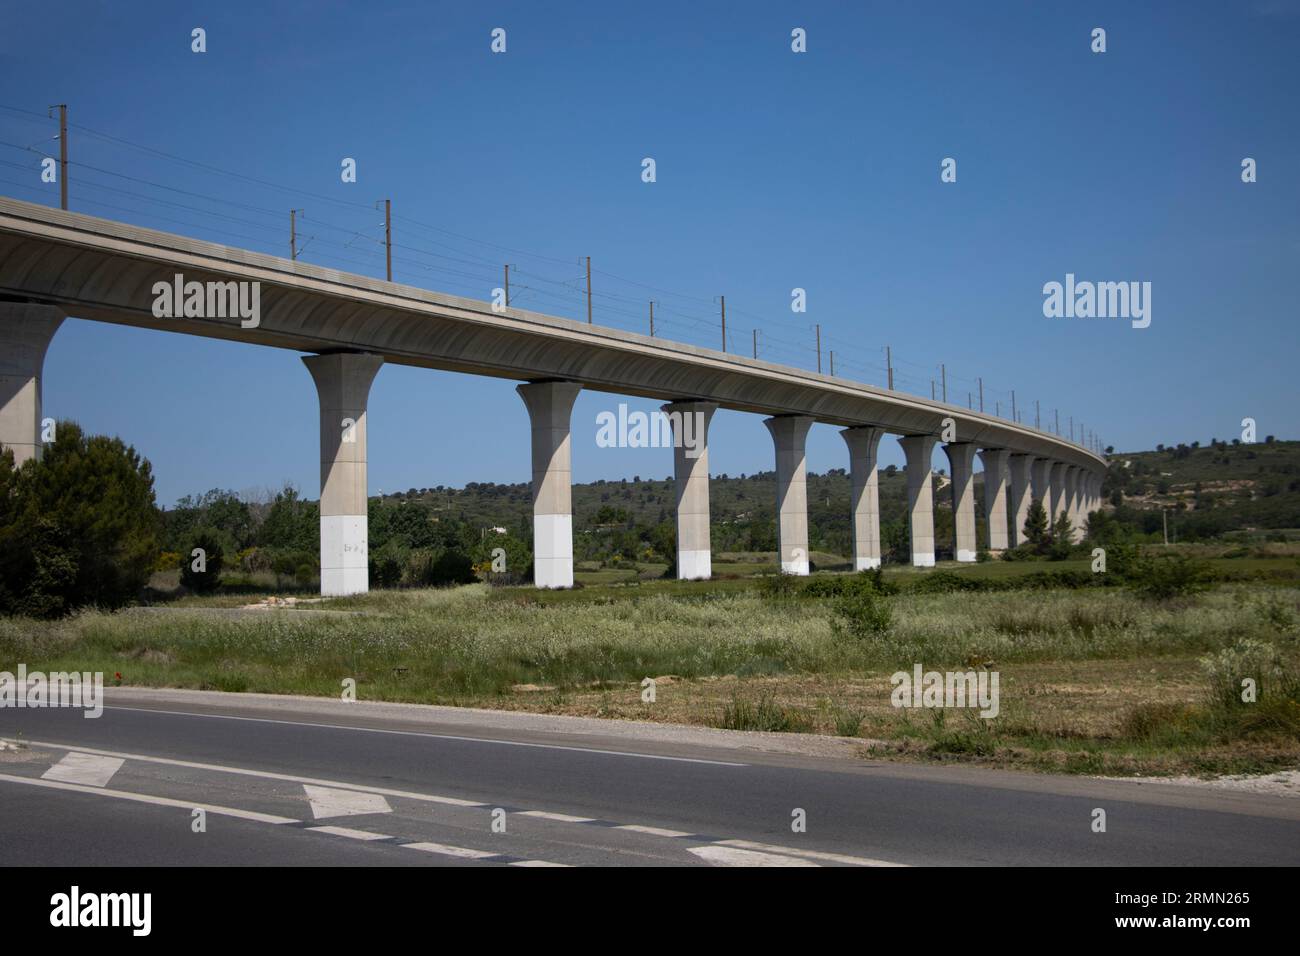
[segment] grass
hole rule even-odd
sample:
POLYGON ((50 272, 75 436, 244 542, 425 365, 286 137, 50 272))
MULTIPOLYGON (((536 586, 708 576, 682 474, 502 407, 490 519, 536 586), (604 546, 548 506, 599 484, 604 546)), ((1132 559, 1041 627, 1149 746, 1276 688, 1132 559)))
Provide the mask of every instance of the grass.
MULTIPOLYGON (((223 611, 256 599, 245 594, 179 601, 165 610, 87 611, 55 623, 0 618, 0 668, 121 672, 124 684, 337 696, 344 678, 355 678, 360 699, 439 703, 857 737, 878 756, 901 759, 958 760, 1072 772, 1188 773, 1260 771, 1300 765, 1300 721, 1274 690, 1253 707, 1231 709, 1215 704, 1201 658, 1228 654, 1245 639, 1270 648, 1283 669, 1300 669, 1300 588, 1287 584, 1227 584, 1193 597, 1158 603, 1116 588, 927 594, 903 592, 888 599, 891 623, 885 631, 856 637, 834 627, 835 598, 765 598, 753 578, 701 582, 645 580, 556 592, 474 585, 457 589, 387 591, 271 612, 223 611), (991 722, 961 711, 895 709, 890 703, 890 674, 917 664, 937 671, 986 666, 1001 673, 1001 715, 991 722), (658 682, 656 703, 641 703, 639 681, 649 675, 658 682)), ((905 584, 914 573, 905 569, 886 577, 905 584)), ((987 575, 996 562, 962 570, 987 575)))

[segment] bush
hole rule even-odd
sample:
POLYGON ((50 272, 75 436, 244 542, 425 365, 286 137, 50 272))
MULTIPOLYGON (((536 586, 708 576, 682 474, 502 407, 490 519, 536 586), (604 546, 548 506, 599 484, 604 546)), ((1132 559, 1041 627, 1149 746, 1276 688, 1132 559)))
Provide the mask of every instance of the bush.
POLYGON ((1176 555, 1141 559, 1134 570, 1125 574, 1130 587, 1135 593, 1152 600, 1168 600, 1178 597, 1187 597, 1207 590, 1209 586, 1209 568, 1205 563, 1185 555, 1176 555))
POLYGON ((857 639, 868 638, 886 633, 892 624, 892 612, 885 598, 870 587, 859 587, 840 595, 833 604, 833 627, 837 633, 845 633, 857 639))
POLYGON ((64 421, 57 425, 58 440, 47 446, 41 459, 32 459, 15 469, 12 450, 0 451, 0 612, 56 616, 82 606, 119 607, 134 599, 146 585, 159 551, 158 532, 160 527, 150 463, 116 437, 86 436, 74 422, 64 421))
POLYGON ((223 549, 215 533, 208 529, 204 529, 191 539, 189 545, 180 557, 180 583, 189 590, 202 594, 211 593, 218 588, 224 561, 223 549), (202 550, 202 560, 193 554, 197 550, 202 550))
POLYGON ((724 729, 775 732, 810 732, 811 724, 807 716, 795 710, 781 706, 770 696, 764 695, 755 703, 733 696, 731 703, 724 706, 719 725, 724 729))
POLYGON ((785 600, 793 598, 800 593, 800 585, 797 576, 781 572, 774 574, 765 574, 760 577, 758 584, 758 592, 764 598, 776 600, 785 600))

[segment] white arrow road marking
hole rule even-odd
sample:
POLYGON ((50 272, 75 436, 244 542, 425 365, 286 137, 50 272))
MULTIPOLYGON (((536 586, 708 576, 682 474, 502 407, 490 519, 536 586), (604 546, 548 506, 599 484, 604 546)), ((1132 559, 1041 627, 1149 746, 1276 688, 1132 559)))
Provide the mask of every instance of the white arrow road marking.
POLYGON ((538 810, 529 810, 516 812, 516 816, 527 816, 559 822, 574 823, 589 823, 594 821, 594 818, 577 816, 555 812, 538 810))
POLYGON ((6 774, 0 774, 0 781, 44 788, 96 795, 153 805, 187 810, 204 809, 207 813, 272 824, 292 824, 300 821, 290 818, 204 803, 198 803, 123 791, 6 774))
POLYGON ((338 816, 359 815, 393 812, 382 794, 368 792, 338 789, 304 784, 304 790, 309 800, 314 818, 319 819, 338 816))
POLYGON ((492 852, 428 842, 416 842, 412 843, 400 844, 403 848, 417 850, 442 855, 471 859, 493 858, 504 855, 500 852, 492 852))
POLYGON ((906 867, 907 864, 889 862, 876 859, 819 851, 801 849, 742 840, 733 839, 718 841, 715 845, 777 854, 849 865, 876 867, 906 867))
POLYGON ((689 848, 689 852, 713 865, 749 867, 819 867, 817 863, 805 859, 778 854, 758 852, 749 850, 717 845, 709 845, 689 848))
POLYGON ((41 775, 43 779, 101 787, 105 787, 124 763, 123 759, 77 752, 70 752, 41 775))
POLYGON ((324 833, 337 836, 364 841, 389 840, 390 836, 385 834, 327 825, 327 826, 304 828, 309 832, 324 833))

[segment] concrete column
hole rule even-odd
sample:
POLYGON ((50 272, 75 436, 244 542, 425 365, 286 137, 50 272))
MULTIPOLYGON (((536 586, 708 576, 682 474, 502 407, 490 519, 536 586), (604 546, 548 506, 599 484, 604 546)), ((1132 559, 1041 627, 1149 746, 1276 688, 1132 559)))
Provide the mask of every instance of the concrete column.
POLYGON ((933 498, 931 472, 932 454, 937 438, 926 435, 903 436, 899 440, 906 457, 908 496, 908 510, 910 522, 912 564, 917 567, 933 567, 935 563, 935 550, 933 516, 933 498))
POLYGON ((1060 510, 1069 516, 1071 524, 1071 541, 1076 541, 1079 537, 1078 531, 1080 524, 1079 516, 1081 509, 1078 486, 1079 470, 1077 466, 1068 465, 1063 469, 1062 494, 1062 502, 1060 510))
POLYGON ((976 533, 973 476, 973 464, 976 448, 975 444, 951 442, 943 446, 950 463, 952 502, 954 521, 954 558, 960 562, 974 562, 976 558, 976 533))
POLYGON ((15 468, 42 454, 41 432, 43 363, 49 345, 65 316, 61 310, 53 306, 18 303, 0 303, 0 445, 13 451, 15 468))
POLYGON ((1035 460, 1033 456, 1024 454, 1011 454, 1008 458, 1008 469, 1010 478, 1011 494, 1010 506, 1011 524, 1009 542, 1013 548, 1025 542, 1024 528, 1032 500, 1031 468, 1035 460))
POLYGON ((984 501, 989 533, 989 549, 995 551, 1005 550, 1008 546, 1007 511, 1007 464, 1009 453, 1006 449, 985 448, 979 452, 984 468, 984 501))
POLYGON ((532 486, 534 518, 534 583, 537 588, 567 588, 573 586, 573 563, 570 426, 572 408, 581 388, 579 384, 563 381, 549 381, 519 385, 517 389, 529 412, 531 423, 532 486))
POLYGON ((775 448, 777 493, 778 556, 782 573, 805 575, 809 573, 805 443, 807 434, 815 419, 808 416, 778 416, 764 421, 772 436, 775 448))
POLYGON ((1050 497, 1051 501, 1050 508, 1045 501, 1049 519, 1049 524, 1055 521, 1065 507, 1066 499, 1066 488, 1065 481, 1067 465, 1062 462, 1055 462, 1051 464, 1050 481, 1050 497))
POLYGON ((1048 517, 1049 526, 1052 518, 1052 489, 1051 475, 1053 462, 1049 459, 1034 459, 1031 473, 1032 481, 1032 496, 1033 500, 1041 503, 1048 517))
POLYGON ((674 435, 674 463, 676 486, 676 525, 677 537, 676 566, 677 578, 682 580, 707 579, 711 577, 711 557, 709 479, 707 436, 710 421, 718 406, 714 403, 684 401, 663 405, 661 410, 668 416, 674 435))
POLYGON ((852 489, 852 532, 854 552, 854 567, 857 572, 881 566, 877 460, 878 447, 885 431, 874 427, 854 427, 841 430, 841 434, 848 447, 850 457, 852 489))
POLYGON ((320 415, 321 479, 320 518, 321 546, 321 595, 338 596, 368 592, 367 404, 370 387, 383 361, 382 357, 363 353, 333 353, 302 357, 317 387, 320 415))

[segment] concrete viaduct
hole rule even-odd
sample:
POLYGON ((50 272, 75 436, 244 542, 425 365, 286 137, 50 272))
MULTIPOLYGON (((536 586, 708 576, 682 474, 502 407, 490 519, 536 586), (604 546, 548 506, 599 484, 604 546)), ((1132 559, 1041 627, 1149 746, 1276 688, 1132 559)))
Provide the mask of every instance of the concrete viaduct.
POLYGON ((300 352, 319 393, 321 446, 321 591, 330 596, 368 589, 366 408, 370 385, 385 362, 514 379, 531 420, 535 577, 537 587, 566 587, 573 583, 570 432, 571 409, 581 388, 666 400, 665 411, 699 412, 705 426, 698 458, 676 447, 678 576, 703 579, 711 574, 707 426, 717 407, 763 414, 774 443, 780 566, 787 573, 809 573, 804 440, 815 421, 841 426, 851 467, 854 564, 859 571, 880 565, 876 458, 882 436, 897 435, 906 457, 912 564, 923 567, 935 564, 931 457, 942 436, 950 464, 957 561, 974 561, 977 552, 973 460, 982 457, 989 549, 1018 545, 1032 499, 1042 501, 1051 516, 1067 512, 1077 529, 1098 505, 1106 459, 1058 435, 944 403, 759 360, 513 308, 495 312, 489 304, 0 197, 0 445, 12 449, 18 464, 41 453, 41 376, 47 348, 65 316, 272 346, 300 352), (228 313, 155 316, 156 287, 181 275, 184 282, 260 284, 260 312, 256 326, 228 313))

